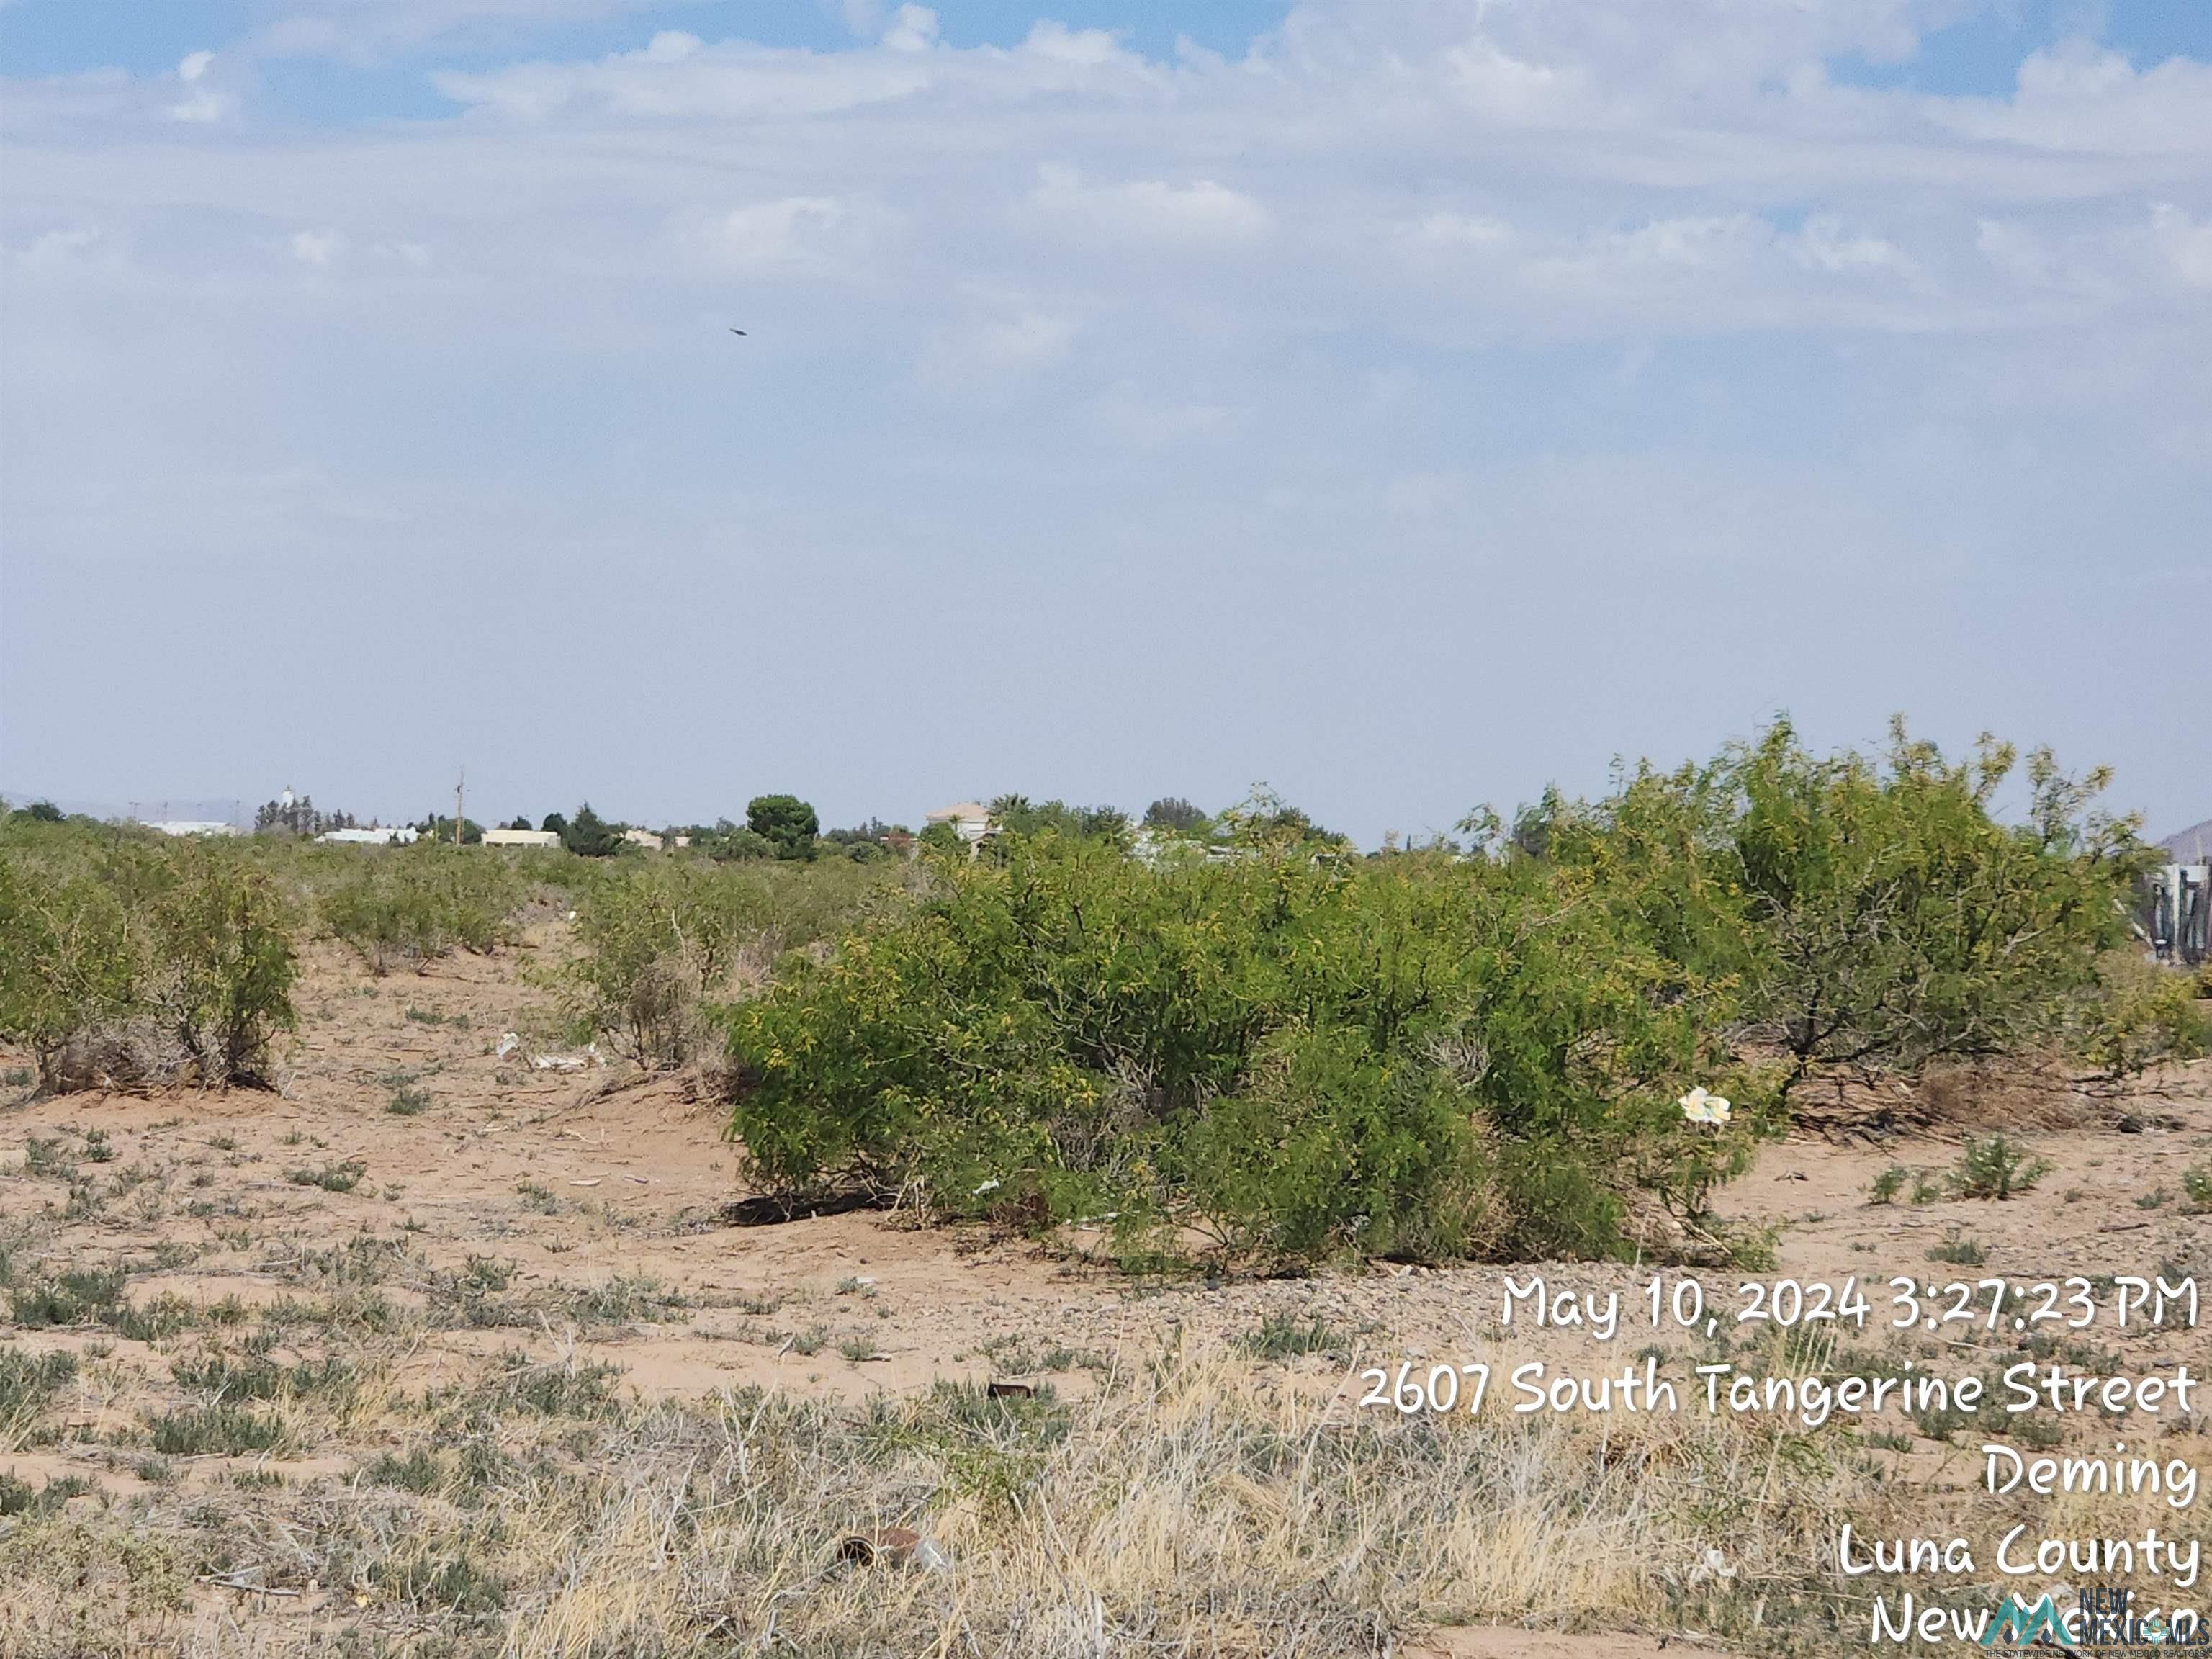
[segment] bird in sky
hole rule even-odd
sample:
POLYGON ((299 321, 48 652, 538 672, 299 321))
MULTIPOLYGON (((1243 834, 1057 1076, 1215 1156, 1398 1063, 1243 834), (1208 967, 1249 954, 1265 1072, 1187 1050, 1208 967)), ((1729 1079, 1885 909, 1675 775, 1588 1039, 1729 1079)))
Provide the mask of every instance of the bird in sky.
POLYGON ((732 327, 729 330, 732 333, 743 337, 746 335, 746 331, 741 329, 732 327))

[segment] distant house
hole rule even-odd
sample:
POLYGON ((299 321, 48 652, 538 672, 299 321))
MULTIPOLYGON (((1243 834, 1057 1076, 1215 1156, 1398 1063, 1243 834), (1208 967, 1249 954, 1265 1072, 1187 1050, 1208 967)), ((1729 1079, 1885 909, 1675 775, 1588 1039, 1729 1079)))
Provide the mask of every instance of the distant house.
POLYGON ((482 843, 487 846, 555 849, 562 845, 561 835, 552 830, 514 829, 488 829, 483 832, 482 843))
POLYGON ((2195 865, 2212 863, 2212 820, 2207 820, 2157 843, 2174 863, 2195 865))
POLYGON ((145 826, 167 836, 182 837, 197 836, 222 837, 237 836, 243 833, 238 826, 226 822, 213 821, 177 820, 154 822, 145 826))
POLYGON ((927 812, 925 822, 929 825, 949 824, 960 837, 972 848, 991 833, 991 820, 988 808, 977 803, 963 802, 927 812))
POLYGON ((412 844, 418 837, 419 831, 412 825, 385 827, 372 825, 365 827, 346 827, 324 832, 314 838, 319 843, 363 845, 412 844))
POLYGON ((626 843, 637 846, 647 851, 657 852, 663 850, 663 838, 658 834, 638 828, 631 828, 623 831, 623 839, 626 843))

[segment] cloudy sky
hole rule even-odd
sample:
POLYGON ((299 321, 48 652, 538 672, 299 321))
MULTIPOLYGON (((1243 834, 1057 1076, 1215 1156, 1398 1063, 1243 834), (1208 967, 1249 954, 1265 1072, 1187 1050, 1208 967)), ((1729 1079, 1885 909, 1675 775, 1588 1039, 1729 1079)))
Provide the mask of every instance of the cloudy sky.
POLYGON ((2119 769, 2116 799, 2166 830, 2212 813, 2212 7, 1982 5, 950 5, 81 4, 0 4, 0 787, 99 801, 271 794, 286 783, 366 816, 429 810, 466 766, 473 812, 538 815, 581 799, 632 820, 708 818, 787 787, 838 823, 1008 790, 1136 807, 1168 792, 1222 805, 1259 780, 1361 839, 1446 828, 1475 802, 1601 788, 1615 757, 1704 755, 1784 708, 1822 745, 1878 740, 1893 710, 1948 745, 1985 729, 2119 769))

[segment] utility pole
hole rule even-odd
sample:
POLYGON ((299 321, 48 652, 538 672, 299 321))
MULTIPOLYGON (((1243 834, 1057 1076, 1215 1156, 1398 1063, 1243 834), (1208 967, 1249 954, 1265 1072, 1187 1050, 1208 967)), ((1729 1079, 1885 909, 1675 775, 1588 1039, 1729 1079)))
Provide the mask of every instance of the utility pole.
POLYGON ((453 842, 456 847, 462 845, 462 825, 465 815, 464 807, 465 773, 464 768, 456 786, 456 810, 453 835, 453 842))

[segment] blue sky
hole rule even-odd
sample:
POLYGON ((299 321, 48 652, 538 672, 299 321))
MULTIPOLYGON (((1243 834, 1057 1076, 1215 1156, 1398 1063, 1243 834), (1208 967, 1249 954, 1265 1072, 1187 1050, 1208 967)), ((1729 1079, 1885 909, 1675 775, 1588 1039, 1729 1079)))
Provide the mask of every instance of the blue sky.
POLYGON ((2197 716, 2212 620, 2212 8, 2189 6, 1012 5, 16 4, 0 22, 0 787, 100 800, 268 795, 287 783, 365 815, 428 811, 465 764, 474 801, 501 817, 575 804, 654 823, 738 811, 751 793, 795 788, 840 822, 1009 790, 1138 807, 1169 792, 1222 805, 1260 780, 1363 839, 1445 828, 1475 802, 1602 788, 1615 757, 1704 755, 1784 708, 1820 744, 1877 741, 1893 710, 1954 746, 1986 728, 2119 770, 2114 800, 2166 828, 2212 812, 2212 738, 2197 716))

